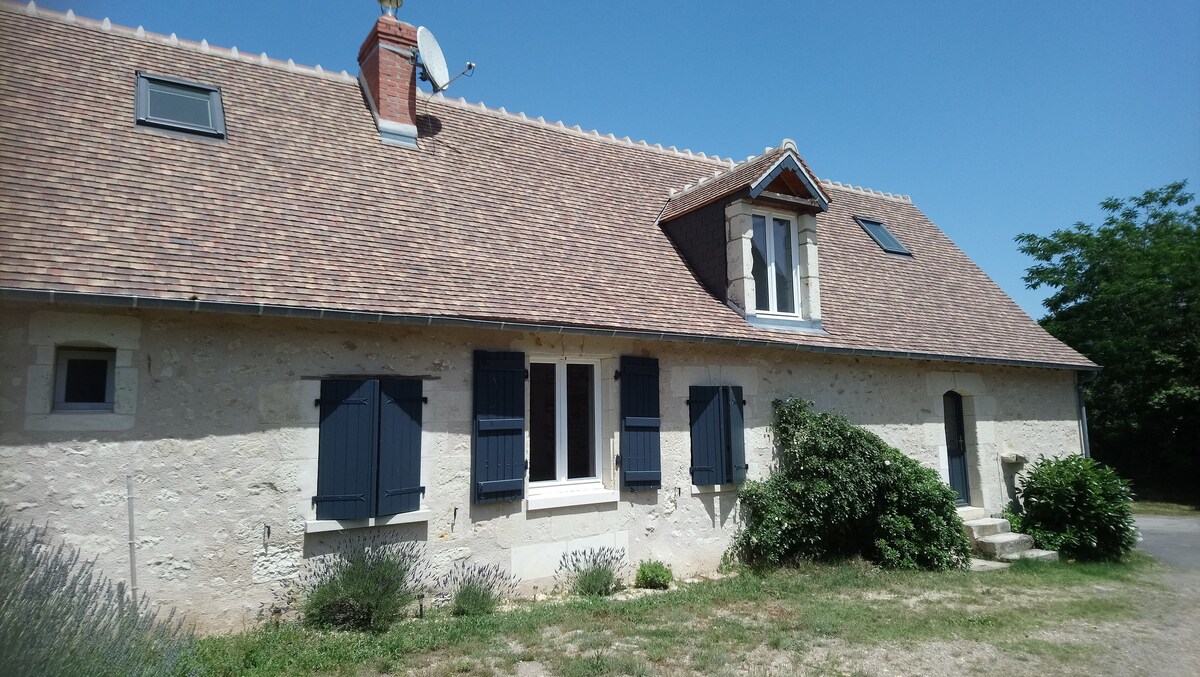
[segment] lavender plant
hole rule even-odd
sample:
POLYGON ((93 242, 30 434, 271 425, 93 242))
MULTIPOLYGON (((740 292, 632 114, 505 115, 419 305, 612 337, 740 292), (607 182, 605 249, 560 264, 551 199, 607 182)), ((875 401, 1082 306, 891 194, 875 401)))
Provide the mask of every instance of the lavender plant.
POLYGON ((623 548, 603 547, 572 551, 562 555, 556 573, 556 578, 570 590, 576 594, 587 597, 608 596, 620 588, 625 568, 625 552, 623 548))
POLYGON ((194 636, 171 611, 161 617, 150 608, 146 596, 131 601, 123 584, 108 580, 91 561, 82 559, 78 550, 63 543, 52 544, 45 527, 17 523, 0 509, 0 675, 135 675, 186 674, 185 666, 194 650, 194 636))
POLYGON ((343 552, 317 560, 299 581, 303 604, 303 621, 305 625, 325 629, 384 632, 404 614, 405 610, 425 584, 428 570, 423 547, 414 542, 397 544, 381 542, 377 535, 367 539, 357 539, 349 544, 343 552))
POLYGON ((491 614, 502 599, 513 594, 519 582, 518 578, 512 576, 503 568, 497 564, 486 565, 459 561, 455 563, 448 572, 438 579, 436 587, 447 592, 451 597, 451 614, 458 616, 477 616, 491 614))

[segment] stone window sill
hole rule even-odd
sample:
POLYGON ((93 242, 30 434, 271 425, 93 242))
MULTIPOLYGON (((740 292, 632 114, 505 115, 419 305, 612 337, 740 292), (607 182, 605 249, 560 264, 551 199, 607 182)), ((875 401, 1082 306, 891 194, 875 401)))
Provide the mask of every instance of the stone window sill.
POLYGON ((431 516, 431 511, 424 508, 420 510, 382 517, 359 520, 311 520, 306 522, 305 533, 317 533, 362 528, 424 522, 428 522, 431 516))
POLYGON ((696 485, 691 485, 691 496, 701 495, 714 494, 735 493, 739 490, 741 485, 737 484, 723 484, 721 485, 704 485, 700 486, 696 485))
POLYGON ((532 511, 586 505, 613 504, 619 502, 619 491, 605 489, 599 482, 572 486, 531 488, 526 503, 526 511, 532 511))

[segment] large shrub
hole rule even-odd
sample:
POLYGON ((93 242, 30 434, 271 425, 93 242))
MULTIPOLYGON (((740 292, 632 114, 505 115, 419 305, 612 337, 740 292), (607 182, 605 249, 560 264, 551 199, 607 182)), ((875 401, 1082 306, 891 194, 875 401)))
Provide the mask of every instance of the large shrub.
POLYGON ((391 544, 357 541, 341 553, 319 560, 305 576, 301 584, 304 593, 303 620, 307 626, 325 629, 384 632, 403 615, 405 608, 414 600, 426 573, 424 551, 415 543, 391 544))
POLYGON ((114 584, 99 572, 92 561, 82 560, 79 551, 63 544, 51 545, 46 528, 18 523, 0 511, 0 674, 81 676, 178 674, 193 650, 194 638, 171 613, 161 617, 151 610, 146 597, 132 601, 121 583, 114 584))
POLYGON ((807 401, 794 398, 775 402, 774 433, 779 453, 778 467, 765 482, 748 481, 741 491, 742 523, 733 548, 740 558, 753 565, 778 565, 794 559, 822 559, 861 555, 886 567, 942 570, 963 567, 969 562, 970 546, 955 508, 953 492, 941 482, 937 474, 889 446, 877 436, 854 425, 841 415, 815 412, 807 401))
POLYGON ((1066 557, 1083 560, 1119 560, 1136 547, 1138 537, 1132 513, 1132 492, 1127 481, 1118 476, 1112 469, 1081 456, 1073 455, 1060 458, 1041 458, 1028 472, 1018 493, 1022 506, 1019 529, 1034 538, 1039 547, 1058 551, 1066 557))

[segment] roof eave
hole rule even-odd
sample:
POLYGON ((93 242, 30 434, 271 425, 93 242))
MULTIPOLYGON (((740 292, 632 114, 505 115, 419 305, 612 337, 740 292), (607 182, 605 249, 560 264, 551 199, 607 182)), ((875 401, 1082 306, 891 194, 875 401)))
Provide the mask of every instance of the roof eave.
POLYGON ((736 338, 710 335, 592 327, 587 326, 483 319, 465 317, 332 309, 312 307, 153 297, 0 287, 0 302, 24 302, 134 309, 216 313, 233 315, 449 327, 465 327, 506 331, 522 331, 599 336, 622 339, 661 341, 795 350, 805 352, 866 357, 1082 371, 1099 371, 1101 367, 1090 362, 1086 365, 1043 361, 819 345, 757 339, 736 338))

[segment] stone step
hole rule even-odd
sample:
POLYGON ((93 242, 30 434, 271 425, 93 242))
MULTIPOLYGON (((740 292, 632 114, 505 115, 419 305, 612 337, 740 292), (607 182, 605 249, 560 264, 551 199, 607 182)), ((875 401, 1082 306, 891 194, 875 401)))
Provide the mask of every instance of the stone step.
POLYGON ((1033 548, 1034 543, 1033 538, 1025 534, 1007 532, 983 537, 977 540, 975 546, 977 551, 985 555, 997 558, 1013 554, 1033 548))
POLYGON ((970 561, 970 571, 977 572, 989 571, 1003 569, 1010 567, 1009 563, 997 561, 972 558, 970 561))
POLYGON ((1007 555, 1001 555, 998 557, 1002 560, 1011 562, 1020 559, 1029 559, 1041 561, 1048 561, 1055 562, 1059 561, 1059 554, 1055 551, 1051 551, 1034 548, 1007 555))
POLYGON ((957 508, 957 512, 961 519, 965 521, 979 519, 986 517, 985 509, 977 507, 966 506, 957 508))
POLYGON ((1005 519, 997 518, 982 518, 964 522, 964 530, 973 544, 979 539, 988 536, 1010 532, 1011 528, 1009 521, 1005 519))

